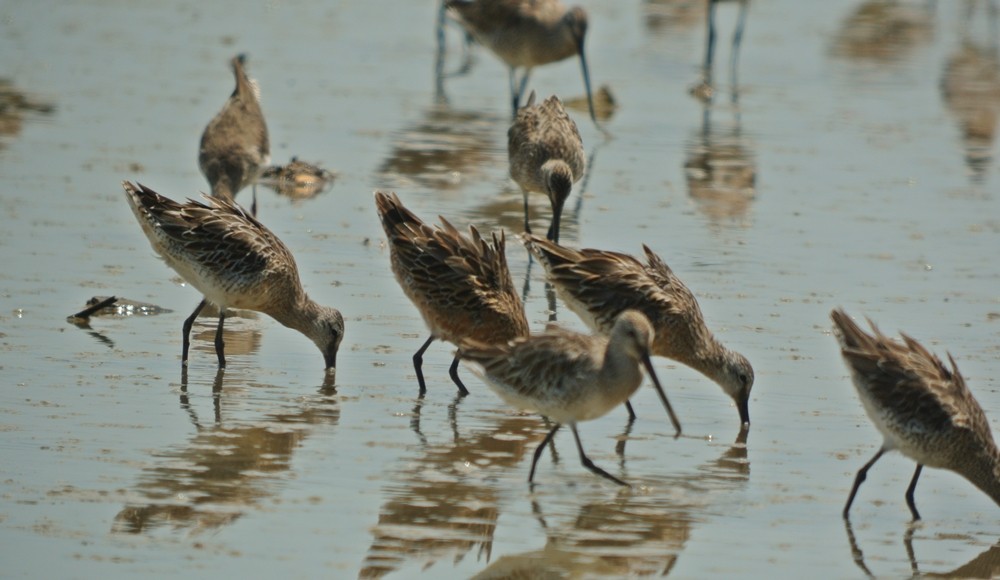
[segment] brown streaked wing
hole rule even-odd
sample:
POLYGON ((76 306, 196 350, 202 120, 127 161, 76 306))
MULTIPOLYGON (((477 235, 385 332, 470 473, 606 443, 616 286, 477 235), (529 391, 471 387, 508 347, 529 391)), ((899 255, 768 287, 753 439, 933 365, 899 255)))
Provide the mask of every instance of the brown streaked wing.
POLYGON ((600 338, 583 335, 550 324, 544 333, 516 339, 505 345, 486 346, 473 341, 465 341, 460 351, 462 358, 476 362, 483 366, 484 372, 520 395, 542 401, 563 400, 579 396, 580 385, 589 384, 599 371, 606 341, 600 338))
POLYGON ((948 369, 939 358, 909 336, 903 334, 904 342, 897 341, 883 334, 872 321, 867 320, 874 334, 869 334, 862 329, 842 311, 834 311, 832 317, 840 333, 843 356, 852 370, 860 377, 868 392, 882 409, 888 409, 903 422, 915 422, 937 431, 952 428, 982 430, 989 434, 988 422, 981 408, 969 391, 962 376, 951 359, 952 369, 948 369))

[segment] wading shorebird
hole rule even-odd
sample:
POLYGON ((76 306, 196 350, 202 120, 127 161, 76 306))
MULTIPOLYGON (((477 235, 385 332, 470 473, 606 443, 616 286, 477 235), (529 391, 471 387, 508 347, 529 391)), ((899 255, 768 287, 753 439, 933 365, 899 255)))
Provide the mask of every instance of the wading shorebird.
MULTIPOLYGON (((663 356, 695 369, 718 384, 735 402, 742 428, 749 427, 749 399, 754 380, 753 367, 744 356, 727 348, 716 339, 706 324, 695 296, 658 255, 644 245, 647 265, 627 254, 593 249, 571 249, 527 233, 522 239, 529 251, 543 264, 549 280, 568 307, 579 316, 590 329, 607 334, 611 332, 616 318, 627 309, 639 310, 648 318, 656 331, 651 350, 654 355, 663 356)), ((627 404, 630 415, 634 419, 634 410, 627 404)))
MULTIPOLYGON (((708 0, 706 17, 707 29, 705 45, 705 55, 702 67, 702 78, 699 84, 691 88, 690 93, 705 102, 710 102, 715 91, 713 79, 714 54, 716 38, 715 13, 717 4, 726 0, 708 0)), ((739 10, 733 34, 729 65, 730 71, 730 82, 733 104, 737 102, 739 93, 738 80, 738 64, 740 48, 746 21, 749 0, 739 0, 739 10)))
POLYGON ((524 200, 525 231, 530 233, 528 197, 529 192, 541 192, 548 196, 552 210, 552 221, 547 235, 548 239, 558 242, 561 213, 574 184, 583 177, 586 167, 586 161, 582 140, 574 122, 565 111, 558 97, 552 96, 536 106, 533 90, 526 105, 519 110, 508 132, 508 152, 510 177, 521 187, 524 200))
POLYGON ((246 186, 253 184, 253 197, 251 213, 256 216, 256 180, 258 175, 269 162, 269 148, 268 133, 259 100, 259 88, 256 82, 248 77, 244 69, 245 55, 241 54, 232 59, 231 64, 236 83, 234 91, 218 114, 208 123, 201 137, 199 157, 199 165, 210 186, 213 197, 232 199, 246 186))
POLYGON ((858 471, 843 512, 846 520, 854 498, 869 469, 886 451, 897 450, 918 463, 905 497, 914 520, 921 519, 914 502, 915 487, 924 466, 947 469, 961 474, 1000 505, 1000 455, 984 412, 968 388, 953 358, 948 354, 950 369, 937 357, 908 335, 900 333, 904 342, 896 341, 881 333, 872 320, 867 320, 873 334, 866 333, 840 308, 831 312, 842 354, 865 411, 884 439, 878 453, 858 471))
POLYGON ((447 7, 477 40, 500 58, 509 68, 509 81, 513 114, 516 114, 527 86, 533 67, 560 61, 575 55, 579 55, 591 119, 598 128, 584 48, 588 22, 586 11, 580 6, 567 7, 559 0, 446 0, 447 7), (525 70, 519 82, 516 78, 516 71, 521 67, 525 70))
POLYGON ((344 334, 344 319, 338 310, 320 305, 311 300, 302 288, 294 258, 280 239, 232 200, 205 196, 207 204, 191 200, 182 204, 165 197, 142 185, 125 181, 123 185, 129 205, 156 253, 185 280, 205 296, 183 324, 182 365, 187 365, 190 333, 193 322, 207 302, 219 308, 219 320, 215 338, 219 367, 225 367, 223 328, 227 307, 264 312, 287 327, 297 330, 312 340, 323 354, 327 371, 336 368, 336 356, 344 334))
POLYGON ((542 333, 515 339, 507 343, 492 346, 468 340, 462 342, 457 356, 480 366, 483 381, 511 406, 539 413, 556 423, 534 453, 528 481, 532 482, 537 462, 542 452, 562 425, 567 424, 573 432, 582 464, 591 471, 620 485, 627 484, 594 464, 585 454, 576 427, 577 422, 599 418, 631 397, 642 382, 644 365, 679 436, 681 429, 679 422, 657 378, 649 357, 655 331, 646 317, 637 311, 627 311, 618 316, 608 336, 579 334, 551 325, 542 333))
MULTIPOLYGON (((422 355, 436 338, 458 345, 462 339, 469 338, 487 344, 506 341, 530 334, 525 312, 510 275, 505 255, 505 235, 492 233, 492 244, 485 241, 475 227, 469 226, 469 236, 463 235, 442 216, 440 226, 429 226, 404 206, 395 193, 376 191, 375 196, 377 210, 388 240, 392 271, 404 292, 417 308, 431 333, 429 337, 412 357, 421 395, 427 392, 422 370, 422 355)), ((449 374, 463 396, 469 392, 458 376, 459 358, 455 356, 449 374)))

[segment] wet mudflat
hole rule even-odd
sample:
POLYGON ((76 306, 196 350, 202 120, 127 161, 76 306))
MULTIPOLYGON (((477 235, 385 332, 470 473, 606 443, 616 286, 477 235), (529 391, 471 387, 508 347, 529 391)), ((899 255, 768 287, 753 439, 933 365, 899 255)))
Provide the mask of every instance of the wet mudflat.
MULTIPOLYGON (((639 415, 619 456, 625 409, 579 427, 592 459, 636 488, 623 491, 581 468, 568 432, 542 460, 533 491, 525 482, 532 452, 547 430, 540 418, 511 412, 467 370, 469 396, 459 400, 447 373, 454 349, 437 342, 424 355, 428 394, 420 400, 410 358, 427 336, 422 321, 393 278, 371 191, 392 188, 419 216, 507 229, 509 262, 535 330, 550 317, 541 272, 511 235, 521 228, 521 192, 507 177, 506 134, 509 118, 506 70, 484 49, 474 46, 470 73, 434 82, 436 6, 431 2, 122 5, 110 2, 16 4, 0 8, 0 77, 44 106, 20 106, 0 127, 0 366, 5 381, 0 393, 0 560, 4 576, 62 577, 216 575, 504 577, 525 569, 560 576, 732 577, 910 575, 913 571, 995 577, 1000 523, 993 502, 955 474, 926 469, 916 492, 924 522, 911 527, 903 495, 914 465, 896 454, 879 461, 855 501, 850 535, 839 515, 854 475, 881 443, 855 395, 830 332, 829 311, 836 306, 873 317, 887 333, 901 328, 940 354, 951 351, 995 428, 1000 422, 997 372, 1000 335, 998 174, 995 139, 1000 90, 996 29, 983 4, 757 2, 751 6, 740 61, 737 103, 726 68, 735 6, 719 6, 718 91, 710 108, 686 93, 698 81, 704 31, 701 2, 583 3, 591 17, 587 46, 594 87, 607 84, 618 103, 604 140, 582 108, 572 109, 592 161, 587 184, 566 203, 561 242, 639 254, 645 242, 693 289, 716 336, 751 359, 756 372, 749 437, 738 439, 737 411, 719 388, 694 371, 660 358, 653 361, 685 429, 678 440, 653 390, 644 385, 633 400, 639 415), (226 62, 237 52, 248 52, 248 71, 259 81, 276 165, 297 157, 338 173, 334 185, 313 197, 285 197, 259 185, 260 217, 293 251, 310 296, 343 311, 347 326, 334 385, 323 379, 322 358, 308 339, 262 315, 238 314, 227 320, 228 369, 217 374, 211 317, 195 325, 191 367, 180 373, 180 326, 200 297, 157 260, 127 207, 119 182, 134 179, 178 200, 209 189, 197 167, 197 139, 233 88, 226 62), (91 297, 111 295, 158 305, 168 312, 93 318, 86 329, 65 322, 91 297)), ((568 61, 534 71, 532 85, 541 95, 583 96, 578 63, 568 61)), ((446 70, 461 66, 461 35, 449 24, 446 70)), ((533 197, 536 230, 547 228, 547 201, 533 197)), ((580 320, 558 304, 559 322, 583 330, 580 320)))

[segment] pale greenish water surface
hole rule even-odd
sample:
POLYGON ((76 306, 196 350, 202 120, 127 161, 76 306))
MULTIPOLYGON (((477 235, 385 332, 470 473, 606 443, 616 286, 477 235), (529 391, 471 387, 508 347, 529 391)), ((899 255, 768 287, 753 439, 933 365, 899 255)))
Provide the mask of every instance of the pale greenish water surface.
MULTIPOLYGON (((982 3, 891 3, 764 1, 751 4, 740 62, 737 105, 726 71, 735 5, 719 6, 718 92, 709 111, 687 91, 698 79, 704 33, 702 2, 581 2, 590 13, 589 56, 594 87, 608 84, 620 107, 605 123, 614 138, 605 140, 580 108, 573 110, 593 163, 583 192, 568 202, 563 243, 638 253, 646 242, 693 288, 718 338, 750 358, 756 370, 749 439, 737 442, 737 412, 718 387, 693 371, 662 359, 654 362, 686 432, 677 440, 652 388, 643 387, 634 400, 639 413, 622 458, 614 450, 625 425, 624 409, 579 427, 594 461, 638 486, 622 491, 581 468, 570 435, 562 432, 540 462, 534 492, 526 484, 531 453, 547 429, 538 418, 511 412, 467 370, 471 395, 459 401, 447 373, 453 348, 436 342, 424 355, 428 394, 420 401, 411 361, 427 330, 393 278, 371 193, 390 187, 420 216, 520 231, 520 193, 506 175, 507 74, 493 55, 475 46, 470 73, 447 78, 435 96, 436 2, 41 2, 0 4, 0 76, 54 112, 26 111, 0 134, 0 577, 366 577, 653 576, 730 578, 908 576, 915 572, 985 577, 1000 574, 998 506, 956 474, 925 469, 916 496, 925 521, 911 528, 903 496, 914 463, 889 455, 874 467, 853 508, 854 547, 839 514, 855 473, 881 443, 852 389, 829 329, 831 307, 874 318, 885 331, 904 330, 940 354, 951 351, 995 428, 999 421, 1000 221, 995 135, 1000 104, 996 27, 982 3), (291 247, 311 297, 341 309, 348 323, 335 386, 323 385, 322 356, 306 338, 264 316, 236 315, 227 322, 228 370, 216 380, 210 317, 197 323, 188 379, 181 380, 180 325, 200 297, 157 260, 127 207, 119 182, 134 179, 179 200, 208 189, 197 167, 198 137, 233 88, 227 60, 246 51, 250 72, 260 83, 275 163, 298 156, 339 173, 334 186, 313 199, 291 200, 259 186, 260 218, 291 247), (64 320, 92 296, 114 294, 171 310, 148 317, 96 318, 83 330, 64 320)), ((509 234, 508 259, 518 288, 528 283, 529 321, 540 330, 549 316, 540 269, 509 234)), ((577 62, 537 68, 531 84, 541 95, 582 96, 577 62)), ((461 35, 447 26, 447 71, 461 65, 461 35)), ((546 227, 547 206, 533 198, 537 229, 546 227)), ((561 305, 559 321, 579 330, 584 326, 561 305)))

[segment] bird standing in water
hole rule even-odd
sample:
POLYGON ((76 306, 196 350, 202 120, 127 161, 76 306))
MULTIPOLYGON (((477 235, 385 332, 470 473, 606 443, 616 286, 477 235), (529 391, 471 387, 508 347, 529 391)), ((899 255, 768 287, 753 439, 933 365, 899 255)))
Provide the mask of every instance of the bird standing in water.
POLYGON ((551 325, 542 333, 516 339, 506 344, 488 345, 468 340, 461 342, 458 356, 479 366, 484 382, 511 406, 539 413, 556 423, 534 453, 528 481, 532 482, 536 465, 542 452, 563 424, 568 424, 573 432, 582 464, 591 471, 620 485, 628 484, 594 464, 585 454, 576 427, 577 422, 599 418, 628 399, 641 384, 645 366, 679 436, 681 427, 656 376, 649 358, 654 331, 646 317, 639 312, 630 310, 622 313, 616 320, 609 336, 579 334, 551 325))
POLYGON ((546 237, 558 243, 562 210, 574 184, 582 178, 586 169, 586 160, 582 141, 576 125, 566 112, 558 97, 552 96, 536 106, 534 90, 524 107, 519 110, 508 132, 508 155, 510 176, 521 188, 524 200, 525 231, 530 233, 528 197, 529 192, 544 192, 549 199, 552 210, 552 221, 546 237))
POLYGON ((253 184, 253 197, 251 213, 256 216, 257 208, 255 183, 259 174, 270 161, 268 133, 264 117, 260 105, 258 84, 249 78, 245 71, 245 55, 240 54, 232 59, 231 64, 236 84, 233 92, 220 111, 207 125, 201 137, 199 157, 199 166, 210 186, 213 197, 233 199, 237 193, 249 185, 253 184))
POLYGON ((190 330, 197 315, 209 302, 219 308, 219 319, 215 341, 219 367, 225 367, 223 328, 227 307, 264 312, 284 325, 299 331, 312 340, 323 354, 327 371, 335 369, 337 353, 344 334, 344 319, 338 310, 320 305, 311 300, 302 288, 295 261, 290 251, 272 232, 230 199, 206 197, 206 204, 191 200, 182 204, 165 197, 142 185, 123 182, 126 197, 133 212, 153 248, 173 270, 205 296, 183 324, 182 364, 187 366, 190 330))
POLYGON ((914 502, 915 487, 924 466, 947 469, 960 474, 1000 504, 1000 455, 984 412, 968 388, 952 357, 948 356, 950 368, 913 338, 901 333, 902 343, 887 337, 869 320, 872 334, 865 332, 840 308, 830 312, 841 352, 866 413, 883 436, 882 446, 857 474, 843 512, 846 520, 860 484, 865 481, 869 469, 886 451, 897 450, 918 463, 905 497, 914 520, 921 519, 914 502))
POLYGON ((446 5, 471 34, 482 44, 499 57, 508 66, 512 111, 516 115, 533 67, 560 61, 575 55, 579 55, 591 119, 598 127, 593 100, 584 46, 588 25, 587 12, 580 6, 567 7, 559 0, 447 0, 446 5), (524 69, 523 75, 517 80, 517 69, 524 69))
MULTIPOLYGON (((438 339, 458 344, 462 339, 471 338, 484 343, 504 342, 530 333, 523 305, 515 289, 506 261, 504 234, 492 234, 492 244, 483 239, 474 227, 470 227, 469 236, 464 235, 442 217, 440 226, 427 225, 403 205, 395 193, 375 192, 376 207, 388 240, 392 270, 403 291, 418 309, 432 334, 412 357, 421 395, 426 391, 422 368, 422 356, 433 340, 438 339)), ((469 393, 457 374, 459 359, 456 355, 450 369, 450 376, 462 395, 469 393)))

